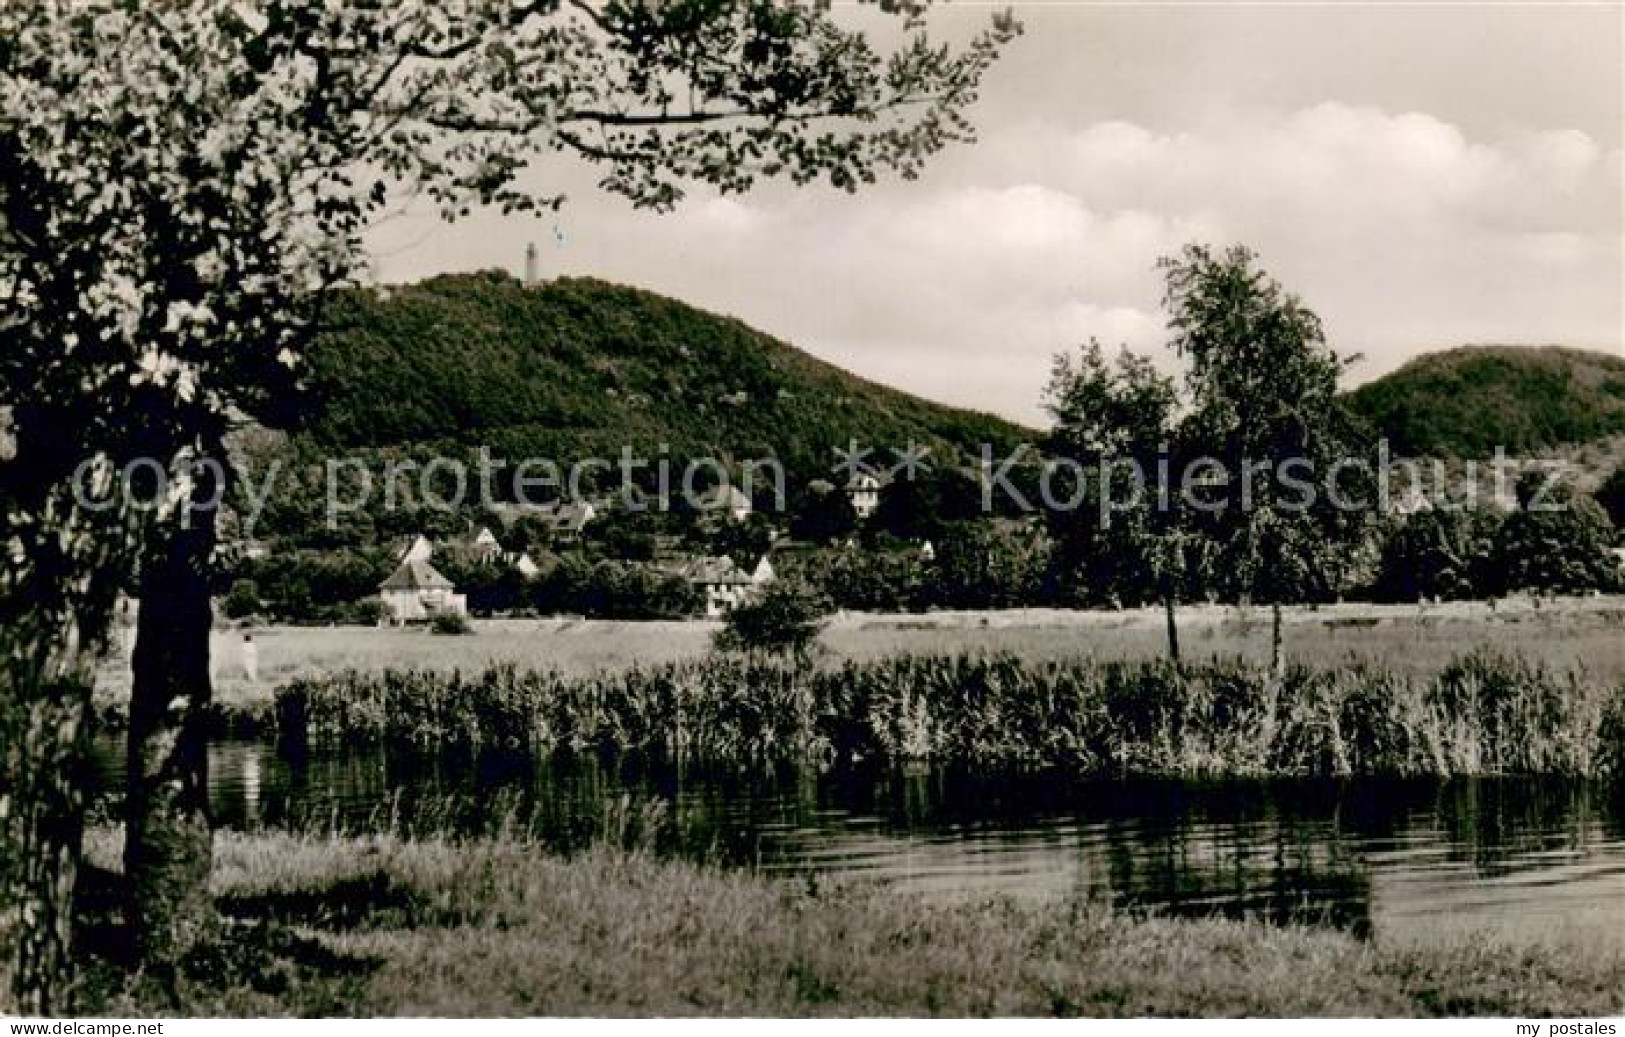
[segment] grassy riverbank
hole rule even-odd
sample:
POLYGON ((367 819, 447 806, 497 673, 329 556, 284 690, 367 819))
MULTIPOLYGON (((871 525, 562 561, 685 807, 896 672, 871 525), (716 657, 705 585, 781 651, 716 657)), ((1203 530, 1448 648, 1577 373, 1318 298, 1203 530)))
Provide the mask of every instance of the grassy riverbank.
MULTIPOLYGON (((1242 922, 1132 919, 1095 904, 935 903, 865 885, 831 886, 781 882, 604 848, 568 860, 512 839, 466 842, 220 834, 213 883, 222 911, 233 920, 221 942, 194 957, 170 1002, 154 983, 97 958, 85 969, 83 1011, 102 1014, 283 1015, 1202 1015, 1333 1016, 1478 1015, 1550 1017, 1616 1015, 1625 989, 1625 958, 1590 946, 1510 947, 1467 937, 1442 949, 1392 947, 1334 932, 1242 922)), ((116 869, 118 834, 105 828, 90 835, 91 860, 116 869)))
POLYGON ((1490 653, 1459 659, 1426 678, 1365 665, 1323 670, 1295 667, 1278 681, 1263 667, 1238 661, 1177 666, 1163 662, 1101 663, 1087 660, 1035 663, 1008 656, 905 657, 816 669, 776 660, 721 657, 582 677, 504 667, 468 675, 415 672, 354 673, 290 684, 277 695, 275 727, 280 736, 315 745, 391 744, 425 751, 498 749, 543 755, 562 750, 633 753, 736 766, 791 762, 928 761, 988 770, 1059 771, 1072 775, 1247 776, 1431 776, 1523 774, 1608 778, 1625 774, 1625 687, 1490 653))

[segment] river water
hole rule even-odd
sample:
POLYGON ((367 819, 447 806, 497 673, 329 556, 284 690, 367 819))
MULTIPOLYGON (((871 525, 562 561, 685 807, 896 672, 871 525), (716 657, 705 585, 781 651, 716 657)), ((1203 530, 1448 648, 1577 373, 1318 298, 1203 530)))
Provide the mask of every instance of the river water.
MULTIPOLYGON (((211 752, 211 789, 217 824, 239 828, 295 823, 364 828, 487 830, 503 824, 525 826, 559 849, 576 848, 607 831, 667 853, 758 869, 775 876, 862 877, 938 899, 996 894, 1057 899, 1080 894, 1103 896, 1128 909, 1190 915, 1220 914, 1329 925, 1387 940, 1424 942, 1474 933, 1521 941, 1579 938, 1625 949, 1625 787, 1545 780, 1248 782, 989 780, 929 770, 826 774, 797 771, 744 775, 577 760, 423 758, 372 749, 288 759, 260 742, 225 742, 211 752)), ((100 755, 105 779, 117 777, 117 746, 104 745, 100 755)))

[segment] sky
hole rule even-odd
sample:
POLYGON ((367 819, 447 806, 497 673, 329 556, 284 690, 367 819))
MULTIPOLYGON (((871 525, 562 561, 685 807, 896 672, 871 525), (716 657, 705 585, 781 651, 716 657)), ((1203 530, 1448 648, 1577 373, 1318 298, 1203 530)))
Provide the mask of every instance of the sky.
MULTIPOLYGON (((541 276, 589 275, 651 289, 742 320, 852 371, 933 399, 1040 425, 1044 386, 1054 357, 1093 339, 1150 353, 1172 373, 1156 260, 1190 242, 1250 245, 1266 269, 1322 316, 1334 348, 1361 355, 1349 383, 1374 378, 1422 352, 1473 342, 1561 344, 1625 353, 1625 163, 1625 6, 1618 3, 1053 3, 1015 3, 1027 30, 989 75, 972 115, 980 140, 939 154, 919 181, 882 183, 857 193, 775 185, 738 197, 696 189, 673 214, 648 214, 595 190, 592 170, 558 158, 532 175, 569 198, 561 214, 540 219, 481 214, 453 227, 410 209, 376 228, 370 242, 379 279, 398 284, 441 272, 501 268, 520 274, 526 244, 538 244, 541 276)), ((962 38, 990 14, 987 5, 950 4, 933 18, 945 38, 962 38)))

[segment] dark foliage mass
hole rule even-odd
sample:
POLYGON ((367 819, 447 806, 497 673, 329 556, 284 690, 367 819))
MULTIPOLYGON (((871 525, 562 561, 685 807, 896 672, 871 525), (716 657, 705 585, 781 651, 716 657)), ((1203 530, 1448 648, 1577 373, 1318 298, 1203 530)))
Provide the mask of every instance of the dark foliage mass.
POLYGON ((1424 510, 1393 522, 1383 541, 1371 594, 1380 601, 1463 600, 1487 597, 1500 582, 1492 567, 1492 556, 1497 553, 1497 539, 1504 522, 1504 515, 1491 509, 1424 510))
POLYGON ((1383 538, 1370 596, 1380 601, 1453 600, 1483 599, 1518 593, 1551 594, 1613 593, 1625 589, 1625 571, 1608 549, 1618 535, 1603 508, 1591 498, 1560 489, 1547 508, 1523 506, 1509 513, 1487 508, 1423 510, 1393 522, 1383 538))
POLYGON ((1396 371, 1346 394, 1347 405, 1388 438, 1393 453, 1405 456, 1490 457, 1498 445, 1513 457, 1560 445, 1582 443, 1625 432, 1625 358, 1597 352, 1570 349, 1472 346, 1423 355, 1396 371))
POLYGON ((1604 481, 1594 494, 1595 500, 1603 509, 1615 527, 1616 531, 1625 530, 1625 466, 1620 466, 1604 481))
MULTIPOLYGON (((996 417, 944 407, 855 377, 747 326, 644 291, 587 279, 564 279, 532 287, 502 273, 440 277, 385 293, 365 290, 344 298, 331 313, 332 330, 313 348, 313 414, 296 445, 320 453, 408 454, 439 450, 456 455, 486 445, 500 459, 544 458, 564 463, 587 457, 619 458, 623 445, 652 463, 641 474, 650 479, 660 459, 669 459, 677 476, 688 458, 706 457, 735 462, 777 457, 789 472, 791 487, 831 476, 832 450, 854 439, 880 454, 914 440, 934 448, 936 458, 975 454, 983 441, 1004 452, 1022 440, 1026 432, 996 417)), ((297 518, 297 507, 272 513, 297 518)))
POLYGON ((1617 559, 1608 552, 1616 533, 1604 509, 1589 497, 1561 490, 1556 500, 1546 500, 1547 507, 1533 506, 1530 483, 1520 486, 1521 507, 1506 518, 1499 531, 1489 562, 1495 591, 1531 590, 1540 593, 1577 594, 1595 591, 1610 592, 1620 590, 1625 576, 1617 559))
POLYGON ((724 628, 716 635, 716 645, 720 650, 788 656, 804 660, 819 635, 829 608, 828 600, 810 585, 800 580, 788 579, 774 582, 749 599, 730 610, 724 628))

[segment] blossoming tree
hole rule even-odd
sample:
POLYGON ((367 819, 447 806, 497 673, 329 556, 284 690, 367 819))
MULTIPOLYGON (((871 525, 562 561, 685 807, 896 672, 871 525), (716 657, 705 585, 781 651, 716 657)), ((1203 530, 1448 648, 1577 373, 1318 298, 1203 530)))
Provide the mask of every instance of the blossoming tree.
POLYGON ((602 187, 642 207, 671 208, 695 182, 738 193, 769 177, 855 188, 887 173, 913 177, 932 153, 972 135, 964 114, 985 71, 1020 27, 1000 14, 958 48, 933 42, 923 1, 871 0, 868 11, 835 13, 828 0, 608 0, 41 0, 0 6, 0 537, 8 556, 0 588, 0 958, 0 1005, 45 1012, 65 988, 81 807, 73 772, 81 756, 91 667, 107 639, 116 593, 130 583, 140 598, 130 719, 125 859, 131 923, 142 960, 161 971, 211 927, 204 883, 211 860, 201 716, 210 699, 208 566, 215 543, 214 507, 230 477, 222 442, 233 421, 283 422, 328 294, 358 278, 369 224, 407 196, 425 199, 452 221, 486 205, 517 213, 559 206, 540 165, 560 155, 599 167, 602 187))

